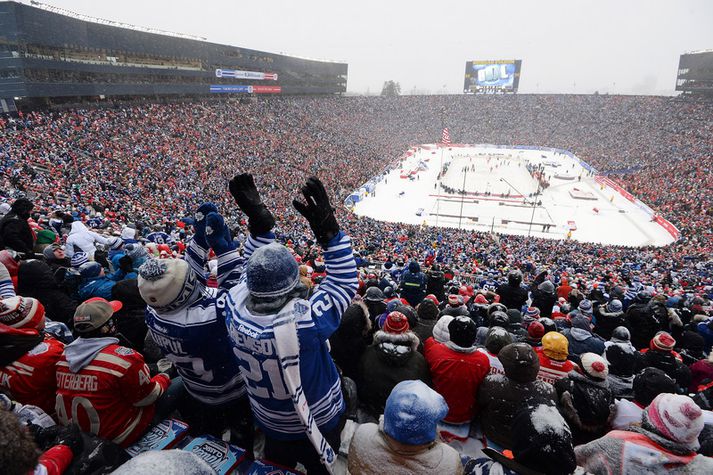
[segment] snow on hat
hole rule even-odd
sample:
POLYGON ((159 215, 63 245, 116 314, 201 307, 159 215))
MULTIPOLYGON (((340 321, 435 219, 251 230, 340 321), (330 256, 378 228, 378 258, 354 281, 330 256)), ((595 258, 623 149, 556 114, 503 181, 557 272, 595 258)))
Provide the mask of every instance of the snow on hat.
POLYGON ((564 306, 567 302, 567 300, 563 297, 559 297, 558 302, 558 303, 560 307, 564 306))
POLYGON ((618 326, 613 330, 611 341, 623 342, 630 341, 631 335, 628 329, 624 326, 618 326))
POLYGON ((98 329, 104 325, 111 317, 114 313, 122 308, 123 304, 119 301, 109 301, 99 297, 95 297, 87 300, 77 307, 73 318, 74 328, 77 332, 82 333, 90 332, 98 329))
POLYGON ((176 259, 148 259, 138 270, 138 286, 140 295, 146 304, 154 308, 166 309, 177 309, 183 307, 198 288, 195 273, 184 260, 176 259))
POLYGON ((402 312, 395 311, 388 314, 382 330, 388 333, 395 334, 400 334, 409 331, 409 323, 407 318, 402 312))
POLYGON ((109 249, 114 250, 119 250, 123 246, 123 242, 121 238, 115 236, 111 236, 113 237, 108 238, 107 243, 109 247, 109 249))
POLYGON ((417 380, 407 380, 401 382, 394 387, 386 401, 383 418, 383 427, 386 434, 400 443, 408 445, 420 445, 432 442, 436 439, 436 433, 437 423, 443 419, 448 413, 448 406, 443 397, 424 383, 417 380))
POLYGON ((506 312, 500 311, 494 311, 490 316, 490 326, 492 327, 497 326, 502 327, 507 329, 510 325, 510 319, 506 312))
POLYGON ((471 318, 464 316, 457 316, 448 324, 448 328, 451 342, 461 348, 472 348, 475 342, 477 331, 477 327, 471 318))
POLYGON ((96 262, 92 261, 90 262, 86 262, 79 267, 79 272, 82 278, 86 279, 90 279, 94 278, 99 277, 102 270, 102 266, 96 262))
POLYGON ((609 302, 606 306, 607 311, 613 313, 621 312, 623 308, 622 302, 621 301, 617 299, 613 299, 613 300, 609 302))
POLYGON ((493 327, 488 330, 485 342, 486 349, 492 354, 497 355, 503 347, 507 346, 513 342, 511 334, 508 331, 501 327, 493 327))
POLYGON ((478 294, 475 298, 474 303, 477 304, 488 304, 488 302, 486 298, 483 294, 478 294))
POLYGON ((141 259, 144 259, 148 257, 148 253, 146 249, 140 244, 136 243, 125 244, 124 249, 127 256, 128 256, 135 262, 141 259))
POLYGON ((593 378, 603 380, 607 378, 609 372, 608 369, 608 364, 604 358, 594 353, 585 353, 580 356, 582 367, 586 374, 593 378))
POLYGON ((292 291, 299 282, 299 274, 298 265, 286 247, 277 243, 272 243, 256 249, 248 260, 246 272, 248 289, 253 296, 261 298, 281 297, 292 291))
POLYGON ((527 317, 535 319, 539 318, 540 314, 540 309, 536 307, 528 307, 526 311, 526 317, 527 317))
POLYGON ((662 331, 656 334, 652 339, 650 343, 650 350, 671 351, 675 347, 676 341, 669 333, 662 331))
POLYGON ((436 341, 440 343, 446 343, 450 341, 449 324, 455 318, 449 315, 445 315, 438 319, 438 320, 434 326, 433 331, 433 336, 436 341))
POLYGON ((0 323, 15 328, 22 328, 43 329, 45 310, 41 302, 33 298, 27 297, 16 296, 0 300, 0 323))
POLYGON ((587 299, 583 299, 579 304, 578 308, 580 312, 586 315, 592 315, 592 302, 587 299))
MULTIPOLYGON (((159 473, 166 475, 182 474, 201 475, 212 475, 216 473, 212 467, 205 461, 194 453, 178 449, 172 449, 170 450, 150 450, 130 459, 118 467, 112 474, 115 475, 143 475, 159 473)), ((275 473, 283 473, 279 471, 275 473)))
POLYGON ((88 257, 87 253, 83 252, 76 252, 78 253, 74 253, 71 259, 71 266, 75 268, 78 268, 85 263, 88 262, 88 257))
POLYGON ((540 322, 536 321, 530 324, 527 329, 528 337, 532 340, 536 341, 540 341, 542 337, 543 337, 545 333, 545 328, 540 322))
POLYGON ((460 301, 461 297, 458 295, 452 294, 448 296, 448 305, 455 307, 459 306, 461 305, 460 301))
POLYGON ((380 288, 375 286, 373 287, 369 287, 366 291, 364 298, 364 300, 368 301, 377 302, 383 302, 384 298, 384 295, 380 288))
POLYGON ((0 216, 3 216, 9 213, 11 209, 11 205, 9 203, 5 202, 1 204, 0 205, 0 216))
POLYGON ((699 406, 688 396, 664 393, 658 395, 644 411, 642 415, 642 427, 650 426, 659 434, 672 441, 685 445, 693 451, 697 450, 700 446, 698 441, 698 437, 704 426, 703 414, 699 406))
POLYGON ((559 361, 565 361, 568 356, 568 347, 569 343, 566 337, 560 333, 555 331, 552 331, 545 334, 542 338, 542 346, 544 354, 550 358, 559 361))
POLYGON ((519 383, 527 383, 535 381, 540 368, 540 364, 538 356, 530 345, 526 343, 512 343, 502 348, 498 354, 498 358, 503 365, 504 371, 507 377, 512 380, 519 383))

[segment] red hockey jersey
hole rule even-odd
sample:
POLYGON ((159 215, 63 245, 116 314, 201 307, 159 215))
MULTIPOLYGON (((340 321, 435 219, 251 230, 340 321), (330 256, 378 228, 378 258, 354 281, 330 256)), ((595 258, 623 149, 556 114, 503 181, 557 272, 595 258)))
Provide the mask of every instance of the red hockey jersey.
POLYGON ((11 398, 25 405, 34 405, 39 407, 49 415, 54 414, 55 410, 56 379, 55 372, 55 365, 60 358, 64 349, 64 344, 51 336, 45 335, 44 340, 16 361, 4 367, 0 367, 0 390, 7 393, 11 398))
POLYGON ((445 398, 449 408, 448 415, 444 418, 445 422, 456 424, 470 422, 477 412, 477 393, 480 385, 489 372, 490 364, 487 356, 477 350, 469 353, 456 351, 441 343, 436 342, 431 336, 424 344, 424 356, 429 366, 435 390, 445 398))
POLYGON ((77 423, 82 430, 113 441, 124 447, 131 445, 145 432, 155 413, 154 403, 170 384, 169 378, 163 373, 152 378, 141 354, 131 349, 115 344, 110 344, 99 350, 89 362, 76 372, 70 371, 70 363, 75 364, 71 357, 68 363, 67 354, 75 351, 74 345, 86 344, 92 340, 78 339, 67 347, 57 365, 57 387, 56 410, 60 422, 66 425, 71 422, 77 423))
POLYGON ((540 368, 536 379, 552 384, 553 384, 558 380, 566 376, 569 372, 578 368, 578 366, 573 362, 569 360, 559 361, 549 358, 543 351, 541 347, 535 348, 535 349, 540 361, 540 368))

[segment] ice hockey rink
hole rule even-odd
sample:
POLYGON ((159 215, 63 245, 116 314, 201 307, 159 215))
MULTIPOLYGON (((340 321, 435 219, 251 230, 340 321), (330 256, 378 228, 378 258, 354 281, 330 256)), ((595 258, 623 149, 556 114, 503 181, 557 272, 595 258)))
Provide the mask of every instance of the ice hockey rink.
POLYGON ((484 145, 446 148, 423 145, 409 150, 410 155, 381 177, 373 179, 373 192, 362 192, 352 209, 358 215, 385 221, 451 227, 559 239, 571 238, 578 241, 627 246, 665 245, 674 241, 674 236, 660 224, 652 220, 651 210, 633 197, 627 198, 605 180, 590 171, 573 154, 535 149, 510 149, 484 145), (527 164, 533 167, 542 166, 542 175, 549 184, 537 198, 538 182, 527 170, 527 164), (448 168, 439 182, 438 177, 442 164, 448 168), (457 193, 464 188, 467 194, 457 193))

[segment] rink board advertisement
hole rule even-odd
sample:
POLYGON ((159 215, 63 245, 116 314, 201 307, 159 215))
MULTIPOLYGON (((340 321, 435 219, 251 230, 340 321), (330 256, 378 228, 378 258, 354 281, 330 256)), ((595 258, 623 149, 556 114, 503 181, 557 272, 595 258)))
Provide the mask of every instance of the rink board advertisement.
POLYGON ((519 85, 520 72, 522 60, 475 60, 466 62, 464 88, 464 93, 476 94, 499 93, 516 93, 519 85))
POLYGON ((253 94, 251 93, 260 94, 277 94, 281 93, 281 86, 272 86, 250 85, 210 85, 210 93, 238 93, 253 94))

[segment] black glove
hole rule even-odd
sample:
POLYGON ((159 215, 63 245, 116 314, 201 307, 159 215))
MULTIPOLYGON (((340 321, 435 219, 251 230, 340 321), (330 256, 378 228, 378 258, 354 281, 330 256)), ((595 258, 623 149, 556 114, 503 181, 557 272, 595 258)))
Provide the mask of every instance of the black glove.
POLYGON ((262 201, 251 174, 243 173, 234 177, 229 183, 229 189, 241 211, 247 215, 248 219, 248 227, 252 235, 256 236, 268 232, 274 227, 275 221, 273 216, 262 201))
POLYGON ((297 200, 293 200, 293 205, 297 210, 301 214, 307 219, 318 241, 324 248, 332 238, 338 234, 339 230, 339 226, 334 215, 334 210, 331 206, 328 196, 325 189, 320 180, 315 177, 310 177, 301 189, 306 201, 306 205, 297 200))
POLYGON ((119 266, 122 271, 126 273, 130 273, 133 272, 133 262, 130 256, 126 255, 123 255, 119 260, 119 266))
POLYGON ((57 438, 57 445, 64 445, 69 447, 75 457, 82 452, 83 446, 83 442, 79 428, 76 424, 72 424, 61 430, 57 438))

